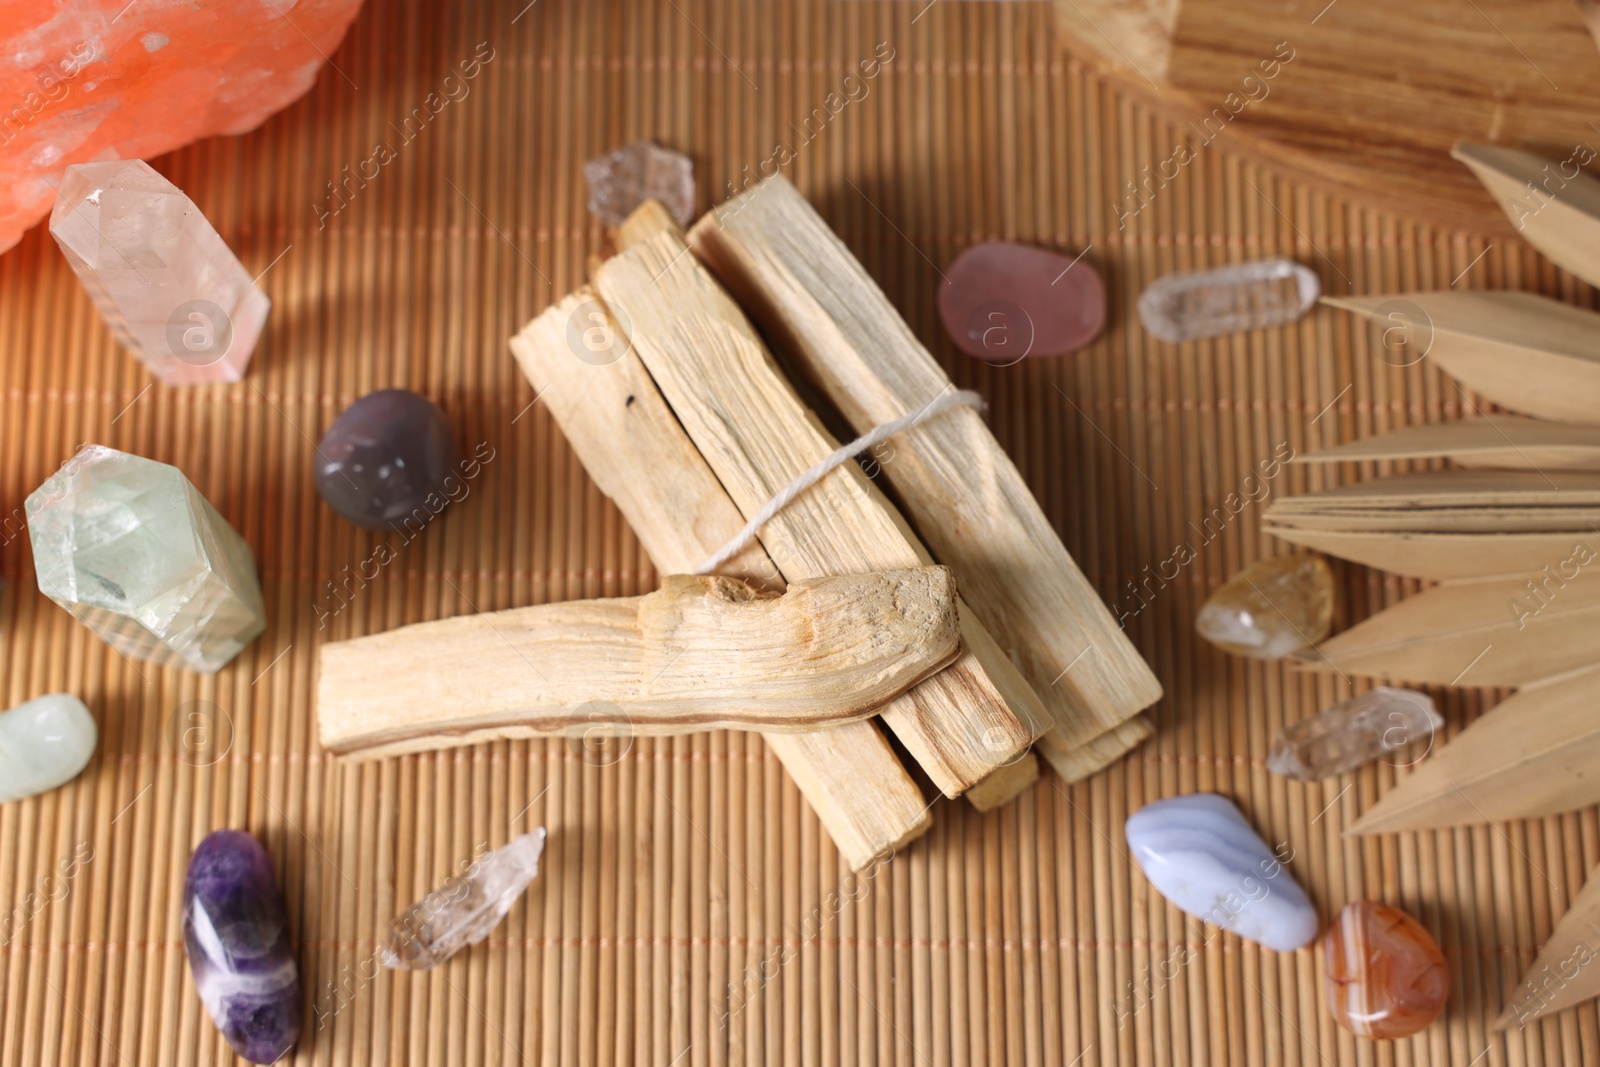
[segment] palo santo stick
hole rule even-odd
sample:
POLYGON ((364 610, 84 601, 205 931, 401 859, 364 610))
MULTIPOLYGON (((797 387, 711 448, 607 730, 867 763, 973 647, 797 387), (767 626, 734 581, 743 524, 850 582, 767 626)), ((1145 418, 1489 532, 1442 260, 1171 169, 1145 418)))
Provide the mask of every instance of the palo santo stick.
MULTIPOLYGON (((828 456, 837 446, 783 377, 740 309, 688 251, 680 235, 668 231, 602 264, 597 285, 683 426, 743 514, 752 516, 799 474, 828 456)), ((883 719, 946 795, 956 796, 1017 756, 1044 728, 1040 700, 971 611, 959 609, 965 650, 956 663, 880 711, 883 719)), ((797 498, 765 525, 761 540, 786 579, 914 566, 931 561, 926 551, 888 501, 854 464, 846 463, 797 498)))
POLYGON ((1324 642, 1320 647, 1293 655, 1305 667, 1421 684, 1517 687, 1591 665, 1594 657, 1594 634, 1600 623, 1600 577, 1582 568, 1594 565, 1593 554, 1550 561, 1550 571, 1537 576, 1537 583, 1522 575, 1446 583, 1412 596, 1324 642), (1567 562, 1565 575, 1556 572, 1567 562))
MULTIPOLYGON (((744 520, 681 427, 636 355, 620 344, 620 331, 595 295, 585 288, 553 305, 527 325, 510 343, 517 362, 596 484, 616 504, 659 570, 690 571, 740 529, 744 520), (619 342, 616 358, 577 359, 568 340, 568 325, 576 317, 583 328, 594 327, 619 342), (586 311, 601 315, 598 323, 583 317, 586 311)), ((875 721, 861 721, 812 732, 763 735, 853 869, 860 870, 924 833, 933 824, 928 804, 875 721)), ((782 591, 785 583, 758 542, 720 568, 768 591, 782 591)))
POLYGON ((1403 427, 1326 450, 1295 456, 1292 463, 1323 463, 1413 459, 1444 457, 1463 467, 1544 470, 1579 470, 1600 471, 1600 428, 1504 414, 1485 417, 1403 427))
POLYGON ((1036 742, 1036 751, 1047 760, 1064 782, 1069 784, 1089 777, 1123 758, 1154 734, 1154 726, 1146 715, 1139 715, 1079 745, 1067 745, 1056 731, 1048 732, 1036 742))
POLYGON ((1592 772, 1600 761, 1600 708, 1594 699, 1600 670, 1592 669, 1524 688, 1472 723, 1463 733, 1422 760, 1345 832, 1352 834, 1384 833, 1540 817, 1588 807, 1600 801, 1600 776, 1592 772))
MULTIPOLYGON (((1016 468, 975 409, 960 406, 894 438, 894 458, 881 469, 936 558, 957 571, 964 599, 1045 702, 1048 722, 1069 746, 1083 744, 1159 700, 1162 687, 1069 554, 1016 468)), ((738 296, 783 353, 797 362, 859 434, 915 411, 954 388, 950 379, 915 336, 871 277, 804 197, 779 176, 729 201, 701 219, 690 234, 694 250, 738 296)))
POLYGON ((1513 1026, 1520 1028, 1600 995, 1600 929, 1600 878, 1592 870, 1585 884, 1558 923, 1502 1012, 1492 1025, 1492 1030, 1503 1030, 1513 1026))
POLYGON ((1439 581, 1507 575, 1543 580, 1542 567, 1557 565, 1585 548, 1600 558, 1600 534, 1593 530, 1583 532, 1494 534, 1342 531, 1263 525, 1262 530, 1281 539, 1372 567, 1408 576, 1439 581))
MULTIPOLYGON (((1004 805, 1036 782, 1039 776, 1038 758, 1030 750, 1018 759, 992 772, 964 794, 977 810, 990 811, 1004 805)), ((648 201, 633 212, 617 231, 616 242, 618 250, 625 251, 662 233, 680 233, 675 220, 658 201, 648 201)))
POLYGON ((1577 167, 1574 175, 1555 174, 1553 165, 1531 153, 1509 147, 1462 142, 1455 144, 1451 156, 1467 165, 1500 205, 1522 236, 1548 259, 1593 285, 1600 285, 1600 182, 1577 167))
POLYGON ((1361 314, 1389 329, 1396 314, 1407 317, 1428 360, 1465 386, 1514 411, 1558 421, 1591 424, 1600 423, 1600 352, 1594 340, 1600 330, 1600 315, 1532 293, 1494 291, 1433 291, 1391 295, 1322 298, 1324 303, 1361 314))
POLYGON ((633 734, 719 728, 783 731, 859 719, 955 660, 960 646, 953 575, 943 567, 817 578, 791 584, 783 595, 764 595, 734 577, 669 576, 660 589, 645 596, 561 602, 427 622, 322 646, 317 706, 322 744, 331 751, 414 751, 566 729, 633 734))
POLYGON ((1015 761, 993 772, 966 792, 964 796, 978 811, 985 812, 996 810, 1036 783, 1040 776, 1039 761, 1034 752, 1030 749, 1015 761))

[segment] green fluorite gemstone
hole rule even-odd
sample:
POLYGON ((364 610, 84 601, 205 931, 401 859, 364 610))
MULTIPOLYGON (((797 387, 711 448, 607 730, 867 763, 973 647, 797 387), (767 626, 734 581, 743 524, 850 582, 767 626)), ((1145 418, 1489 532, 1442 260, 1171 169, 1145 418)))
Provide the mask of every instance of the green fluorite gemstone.
POLYGON ((94 718, 81 700, 69 694, 44 695, 0 714, 0 803, 14 801, 61 786, 79 774, 92 756, 97 740, 97 729, 94 718))
POLYGON ((26 511, 40 590, 126 656, 212 673, 223 667, 265 628, 264 606, 249 545, 174 466, 92 444, 82 450, 26 499, 26 511))

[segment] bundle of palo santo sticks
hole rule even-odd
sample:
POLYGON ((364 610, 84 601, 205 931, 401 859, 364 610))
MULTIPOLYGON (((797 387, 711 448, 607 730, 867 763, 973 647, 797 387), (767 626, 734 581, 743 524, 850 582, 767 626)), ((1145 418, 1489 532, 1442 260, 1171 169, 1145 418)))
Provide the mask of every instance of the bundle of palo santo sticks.
MULTIPOLYGON (((1305 666, 1404 682, 1514 688, 1518 691, 1413 768, 1350 829, 1359 835, 1548 816, 1600 803, 1600 672, 1594 652, 1600 644, 1600 314, 1530 293, 1451 291, 1324 299, 1328 303, 1366 316, 1378 331, 1398 331, 1410 347, 1407 364, 1426 358, 1465 387, 1513 413, 1483 413, 1452 423, 1409 427, 1299 458, 1314 463, 1448 460, 1453 468, 1400 474, 1278 501, 1265 514, 1271 532, 1284 539, 1405 575, 1440 581, 1304 654, 1305 666)), ((1600 181, 1513 149, 1462 144, 1453 154, 1472 168, 1533 246, 1592 285, 1600 286, 1600 181)), ((1496 1023, 1510 1026, 1600 995, 1600 968, 1581 966, 1600 956, 1600 878, 1593 874, 1496 1023)))
POLYGON ((1116 761, 1153 732, 1142 710, 1160 698, 1161 688, 1069 555, 1015 468, 972 406, 941 403, 955 388, 855 258, 790 184, 778 177, 744 192, 683 233, 660 205, 646 204, 615 233, 616 256, 591 262, 591 285, 554 303, 511 340, 513 355, 599 488, 615 502, 659 570, 673 576, 647 597, 539 606, 435 622, 324 646, 317 701, 323 745, 356 757, 570 731, 654 734, 723 727, 760 730, 853 868, 863 867, 928 829, 930 806, 883 731, 886 727, 939 791, 987 810, 1013 797, 1041 774, 1034 748, 1069 782, 1116 761), (803 376, 848 438, 940 405, 936 415, 890 438, 869 471, 846 461, 777 510, 711 577, 691 577, 800 476, 840 446, 773 357, 803 376))

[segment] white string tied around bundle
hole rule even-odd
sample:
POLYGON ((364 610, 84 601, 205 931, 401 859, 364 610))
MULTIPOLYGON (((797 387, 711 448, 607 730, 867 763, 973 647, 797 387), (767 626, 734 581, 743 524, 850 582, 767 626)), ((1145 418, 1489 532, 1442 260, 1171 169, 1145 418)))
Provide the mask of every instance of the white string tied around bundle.
POLYGON ((746 524, 740 531, 695 570, 696 575, 711 574, 755 540, 762 527, 797 497, 845 462, 890 437, 915 427, 954 407, 963 406, 981 410, 984 406, 983 398, 975 391, 962 390, 942 394, 919 411, 880 425, 836 449, 824 459, 798 476, 769 500, 746 524))

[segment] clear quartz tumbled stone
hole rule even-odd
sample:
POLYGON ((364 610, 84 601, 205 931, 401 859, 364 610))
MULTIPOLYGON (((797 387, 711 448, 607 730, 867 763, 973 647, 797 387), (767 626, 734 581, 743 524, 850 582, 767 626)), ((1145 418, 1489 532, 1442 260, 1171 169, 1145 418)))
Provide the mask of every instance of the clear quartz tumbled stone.
POLYGON ((1430 736, 1445 724, 1428 694, 1408 689, 1380 686, 1285 727, 1276 740, 1267 759, 1268 770, 1279 775, 1305 781, 1313 781, 1351 771, 1386 754, 1430 736))
POLYGON ((1206 600, 1196 617, 1196 631, 1209 642, 1233 654, 1263 660, 1280 659, 1323 640, 1331 628, 1333 609, 1333 577, 1327 562, 1312 554, 1296 554, 1257 561, 1229 579, 1206 600))
POLYGON ((1307 312, 1320 296, 1320 282, 1311 270, 1292 261, 1279 259, 1235 265, 1209 271, 1167 274, 1159 278, 1141 293, 1137 306, 1144 328, 1162 341, 1178 343, 1295 322, 1307 312))
POLYGON ((50 220, 50 232, 119 343, 140 359, 160 381, 170 385, 238 381, 243 375, 271 306, 267 296, 194 203, 173 184, 140 159, 74 165, 66 170, 50 220))
POLYGON ((97 742, 98 732, 95 719, 81 700, 71 694, 57 693, 37 697, 0 714, 0 803, 14 801, 59 787, 78 775, 91 759, 97 742))
POLYGON ((615 149, 586 162, 583 169, 589 192, 588 211, 610 225, 618 226, 637 208, 648 200, 659 200, 682 226, 693 220, 695 191, 692 162, 687 156, 647 141, 639 141, 615 149))
POLYGON ((263 600, 249 545, 174 466, 92 444, 84 448, 26 499, 26 513, 40 590, 126 656, 214 673, 231 660, 266 627, 263 600))

